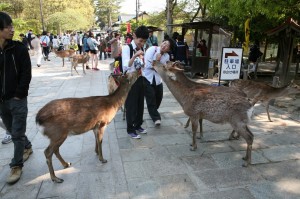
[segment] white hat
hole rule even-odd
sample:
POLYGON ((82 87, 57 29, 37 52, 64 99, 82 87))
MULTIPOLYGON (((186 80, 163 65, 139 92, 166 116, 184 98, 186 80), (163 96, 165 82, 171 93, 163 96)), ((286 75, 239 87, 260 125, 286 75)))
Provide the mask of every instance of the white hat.
POLYGON ((36 37, 33 33, 31 36, 31 38, 35 38, 36 37))

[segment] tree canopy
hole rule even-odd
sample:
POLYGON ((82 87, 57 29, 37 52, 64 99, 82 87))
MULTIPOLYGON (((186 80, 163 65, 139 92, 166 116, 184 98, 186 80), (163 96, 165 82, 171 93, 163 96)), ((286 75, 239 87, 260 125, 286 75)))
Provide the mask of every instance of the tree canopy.
POLYGON ((17 31, 25 31, 31 29, 36 33, 41 33, 42 29, 41 13, 40 6, 40 1, 42 5, 42 11, 44 22, 45 29, 50 32, 60 32, 78 30, 83 30, 91 28, 94 24, 94 11, 93 0, 39 0, 3 0, 0 4, 0 10, 9 13, 13 18, 15 27, 18 27, 17 31), (19 27, 25 27, 20 29, 19 27))

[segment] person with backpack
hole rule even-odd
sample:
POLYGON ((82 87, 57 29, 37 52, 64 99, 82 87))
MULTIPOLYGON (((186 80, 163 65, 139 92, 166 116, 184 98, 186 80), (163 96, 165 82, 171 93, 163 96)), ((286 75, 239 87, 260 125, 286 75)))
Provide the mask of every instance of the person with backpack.
POLYGON ((92 69, 98 71, 99 69, 97 68, 98 64, 98 56, 97 58, 98 48, 99 42, 94 38, 94 34, 91 32, 89 32, 89 36, 87 40, 87 44, 90 50, 90 57, 91 61, 92 69))
MULTIPOLYGON (((144 103, 144 77, 140 76, 132 86, 128 94, 127 98, 125 102, 126 115, 127 127, 127 132, 130 137, 134 139, 140 139, 141 136, 135 132, 143 134, 147 134, 147 130, 142 128, 143 119, 144 103)), ((147 40, 149 36, 149 32, 146 26, 140 26, 135 30, 133 39, 129 45, 123 46, 122 51, 122 55, 123 71, 132 72, 140 69, 138 68, 142 65, 143 61, 141 57, 144 55, 144 51, 143 47, 147 40)))
POLYGON ((48 34, 47 31, 43 31, 42 34, 41 38, 40 36, 40 40, 42 48, 42 49, 44 56, 44 60, 50 61, 48 57, 49 55, 49 45, 50 39, 48 35, 46 34, 48 34))
MULTIPOLYGON (((90 53, 90 49, 88 44, 87 41, 88 37, 88 33, 84 33, 82 40, 83 47, 83 51, 88 54, 90 53)), ((86 68, 87 70, 91 68, 88 66, 89 64, 89 59, 86 64, 86 68)))

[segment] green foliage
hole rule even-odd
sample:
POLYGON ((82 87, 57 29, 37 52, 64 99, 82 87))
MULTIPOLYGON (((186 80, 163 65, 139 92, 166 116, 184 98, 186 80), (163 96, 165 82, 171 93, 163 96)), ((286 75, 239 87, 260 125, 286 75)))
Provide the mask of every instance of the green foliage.
POLYGON ((288 0, 284 1, 272 0, 211 0, 209 6, 209 14, 211 19, 228 19, 223 21, 232 27, 232 29, 237 31, 237 34, 242 36, 240 40, 243 40, 244 24, 247 18, 251 18, 250 27, 250 36, 251 40, 257 39, 262 40, 265 36, 264 32, 272 28, 277 26, 289 17, 293 17, 295 19, 300 20, 300 4, 299 0, 288 0))
POLYGON ((2 11, 8 13, 12 13, 13 9, 11 4, 5 3, 0 3, 0 11, 2 11))
MULTIPOLYGON (((17 19, 15 23, 19 24, 19 19, 24 20, 21 24, 25 23, 27 27, 26 31, 31 28, 36 34, 40 34, 42 30, 41 12, 40 7, 40 1, 42 5, 42 12, 44 21, 45 29, 50 32, 72 31, 80 29, 82 30, 86 30, 90 28, 94 25, 94 11, 93 2, 90 0, 25 0, 2 0, 0 4, 0 10, 3 10, 9 13, 13 19, 17 19)), ((20 32, 24 31, 21 27, 17 26, 15 29, 16 32, 20 32)))
POLYGON ((108 26, 117 20, 119 14, 118 10, 120 9, 120 3, 124 0, 95 0, 96 4, 95 9, 96 12, 95 12, 97 19, 97 25, 102 28, 106 26, 108 26))
POLYGON ((24 20, 19 18, 15 18, 17 19, 13 19, 14 29, 15 29, 14 38, 16 40, 20 40, 19 34, 20 35, 21 33, 25 34, 30 28, 29 24, 24 20))

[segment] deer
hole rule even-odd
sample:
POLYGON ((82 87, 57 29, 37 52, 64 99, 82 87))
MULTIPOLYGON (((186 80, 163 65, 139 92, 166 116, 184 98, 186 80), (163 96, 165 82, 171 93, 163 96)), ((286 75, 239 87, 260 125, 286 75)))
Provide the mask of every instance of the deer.
MULTIPOLYGON (((114 92, 118 87, 118 83, 119 81, 117 80, 121 74, 115 74, 111 73, 108 78, 108 93, 110 94, 114 92)), ((124 104, 121 106, 121 110, 123 113, 123 120, 127 119, 126 118, 126 112, 124 104)))
POLYGON ((61 67, 64 67, 64 58, 71 57, 76 54, 76 51, 72 49, 67 50, 63 50, 59 51, 57 49, 53 48, 53 50, 56 56, 62 58, 63 62, 63 66, 61 67))
POLYGON ((89 60, 89 54, 87 53, 83 53, 85 54, 76 54, 69 58, 71 58, 71 75, 73 75, 73 70, 72 72, 73 68, 74 68, 74 69, 79 76, 78 70, 77 72, 76 68, 78 64, 78 63, 82 63, 83 71, 84 74, 86 74, 85 69, 85 65, 89 60))
POLYGON ((98 158, 102 163, 106 163, 108 161, 103 158, 102 149, 102 144, 105 127, 113 120, 118 110, 124 103, 127 97, 129 91, 132 85, 138 77, 138 71, 125 74, 119 78, 119 86, 113 93, 105 96, 94 96, 79 98, 67 98, 52 100, 39 110, 36 116, 36 123, 43 128, 42 133, 49 138, 50 143, 44 152, 50 175, 52 181, 58 183, 62 183, 63 179, 56 177, 52 163, 53 152, 61 163, 64 168, 67 168, 72 164, 65 161, 60 154, 59 149, 69 135, 79 135, 91 130, 93 130, 96 139, 95 146, 95 151, 98 156, 98 158))
POLYGON ((243 166, 246 167, 251 164, 251 154, 254 135, 247 126, 250 120, 250 116, 253 109, 252 105, 246 97, 236 95, 232 93, 230 94, 222 92, 217 92, 205 87, 201 89, 196 89, 185 82, 179 81, 176 77, 176 73, 183 73, 183 69, 177 68, 175 63, 169 61, 166 65, 162 64, 157 61, 153 61, 153 68, 158 72, 170 91, 181 106, 185 114, 190 118, 192 125, 192 146, 190 150, 195 151, 197 148, 196 137, 196 133, 198 126, 198 122, 200 118, 208 120, 214 123, 229 123, 237 133, 246 140, 247 146, 246 154, 243 158, 244 162, 243 166))
POLYGON ((296 86, 290 85, 279 88, 273 87, 263 82, 257 82, 249 80, 245 80, 237 79, 239 80, 234 80, 230 82, 229 86, 240 90, 244 92, 247 96, 249 98, 253 99, 252 102, 252 106, 253 106, 259 101, 260 101, 266 106, 266 110, 268 118, 269 121, 272 122, 269 112, 269 106, 272 100, 283 96, 295 94, 299 94, 300 93, 300 89, 296 86))
MULTIPOLYGON (((184 73, 177 72, 175 75, 176 75, 176 78, 178 81, 189 85, 195 89, 201 89, 205 88, 210 90, 214 92, 229 93, 234 93, 235 95, 239 95, 244 97, 248 96, 245 93, 233 87, 217 86, 212 86, 207 84, 195 82, 188 78, 187 77, 184 73)), ((200 136, 196 138, 201 139, 203 138, 203 120, 201 117, 199 120, 200 134, 200 136)), ((240 139, 238 138, 240 137, 235 135, 235 131, 233 130, 229 137, 229 140, 236 139, 240 139)), ((173 64, 177 67, 183 69, 184 67, 182 66, 180 62, 174 62, 173 64)), ((188 119, 184 127, 185 128, 187 128, 189 126, 190 120, 191 119, 188 119)))

